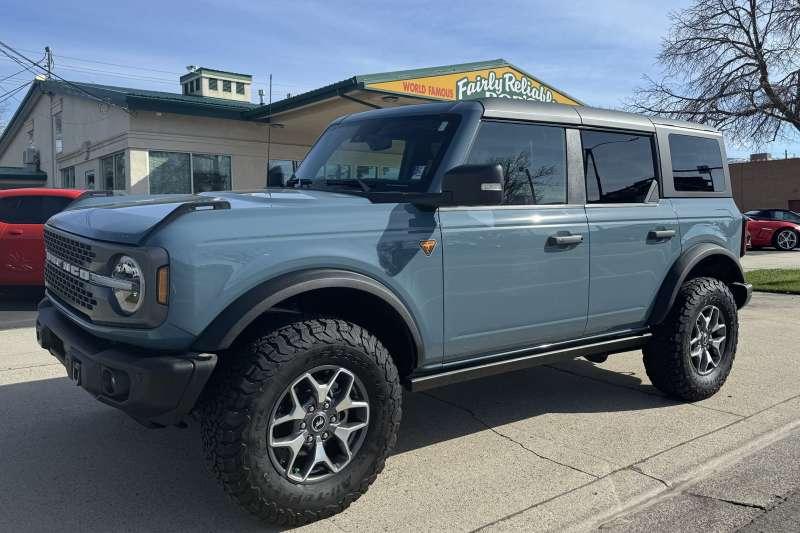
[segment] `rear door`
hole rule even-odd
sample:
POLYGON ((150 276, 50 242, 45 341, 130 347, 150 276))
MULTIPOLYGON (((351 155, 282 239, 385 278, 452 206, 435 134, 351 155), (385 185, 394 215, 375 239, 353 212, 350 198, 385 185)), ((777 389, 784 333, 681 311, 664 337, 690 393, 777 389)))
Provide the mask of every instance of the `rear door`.
POLYGON ((659 199, 658 176, 654 134, 595 130, 582 130, 581 135, 583 149, 587 196, 586 210, 590 233, 591 253, 591 273, 587 327, 587 335, 643 326, 651 305, 670 267, 680 254, 681 245, 676 214, 669 199, 659 199))
POLYGON ((0 198, 0 219, 4 227, 0 236, 0 284, 11 285, 41 285, 43 281, 44 253, 43 234, 43 225, 50 216, 62 210, 70 203, 71 199, 57 196, 27 195, 0 198))
MULTIPOLYGON (((583 202, 568 202, 567 134, 564 128, 523 123, 485 121, 481 126, 468 158, 471 164, 502 164, 506 176, 502 205, 492 206, 440 208, 439 213, 442 230, 444 274, 444 332, 445 362, 483 355, 500 355, 505 351, 579 337, 583 334, 586 320, 589 273, 588 250, 588 228, 583 202)), ((570 143, 578 143, 577 131, 573 133, 570 143)))

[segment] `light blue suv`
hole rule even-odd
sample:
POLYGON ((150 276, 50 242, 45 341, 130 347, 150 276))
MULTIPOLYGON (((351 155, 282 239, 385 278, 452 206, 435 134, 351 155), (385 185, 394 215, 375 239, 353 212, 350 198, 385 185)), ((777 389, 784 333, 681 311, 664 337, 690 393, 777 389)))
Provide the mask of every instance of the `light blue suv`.
POLYGON ((37 332, 40 344, 63 362, 71 378, 99 399, 150 426, 181 424, 189 414, 199 415, 208 462, 229 494, 261 519, 291 526, 337 513, 359 497, 375 479, 395 441, 401 417, 401 387, 418 390, 577 357, 600 363, 611 353, 643 349, 646 372, 655 386, 671 396, 692 402, 714 395, 731 372, 738 336, 737 312, 751 297, 738 260, 744 250, 743 219, 734 202, 721 134, 705 126, 595 109, 489 98, 378 110, 337 119, 324 133, 285 188, 190 196, 91 198, 49 220, 46 229, 46 299, 40 304, 37 332))

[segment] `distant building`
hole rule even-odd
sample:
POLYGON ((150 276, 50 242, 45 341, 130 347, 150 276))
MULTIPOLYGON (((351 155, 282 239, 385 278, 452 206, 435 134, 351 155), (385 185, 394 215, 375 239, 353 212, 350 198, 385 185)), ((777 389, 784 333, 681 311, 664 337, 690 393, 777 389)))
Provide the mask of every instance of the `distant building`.
POLYGON ((768 161, 772 159, 772 157, 770 153, 754 153, 750 155, 750 160, 751 162, 762 161, 768 161))
POLYGON ((764 208, 789 209, 800 212, 800 158, 773 160, 756 160, 748 162, 738 163, 729 165, 734 197, 737 204, 742 211, 764 208))
POLYGON ((427 102, 493 96, 572 104, 581 103, 502 59, 482 62, 357 76, 267 105, 251 104, 252 76, 199 67, 180 77, 181 94, 54 80, 35 80, 0 138, 0 189, 22 185, 116 190, 131 193, 185 193, 215 190, 264 188, 268 173, 271 185, 280 184, 289 177, 322 131, 335 117, 365 110, 427 102))

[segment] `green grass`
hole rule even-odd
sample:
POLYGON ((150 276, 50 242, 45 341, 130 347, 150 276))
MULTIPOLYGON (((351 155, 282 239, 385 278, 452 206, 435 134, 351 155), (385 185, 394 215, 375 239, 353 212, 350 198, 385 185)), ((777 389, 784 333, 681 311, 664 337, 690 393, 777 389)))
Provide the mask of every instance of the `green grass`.
POLYGON ((800 269, 760 269, 752 271, 746 273, 746 278, 749 283, 752 283, 755 291, 781 293, 800 294, 800 269))

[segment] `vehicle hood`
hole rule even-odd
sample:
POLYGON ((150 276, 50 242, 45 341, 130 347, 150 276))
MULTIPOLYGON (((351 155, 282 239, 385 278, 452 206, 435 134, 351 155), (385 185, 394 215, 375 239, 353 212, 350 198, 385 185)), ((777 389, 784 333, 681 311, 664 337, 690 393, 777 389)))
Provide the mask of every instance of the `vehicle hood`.
MULTIPOLYGON (((314 209, 336 205, 343 206, 368 204, 369 200, 359 196, 336 192, 300 190, 296 191, 287 189, 181 195, 92 197, 77 202, 48 220, 47 225, 71 233, 92 239, 134 245, 140 244, 160 226, 168 223, 178 217, 201 211, 214 211, 222 215, 225 211, 245 209, 262 209, 267 217, 270 209, 314 209)), ((214 213, 207 213, 207 216, 219 216, 214 213)))

